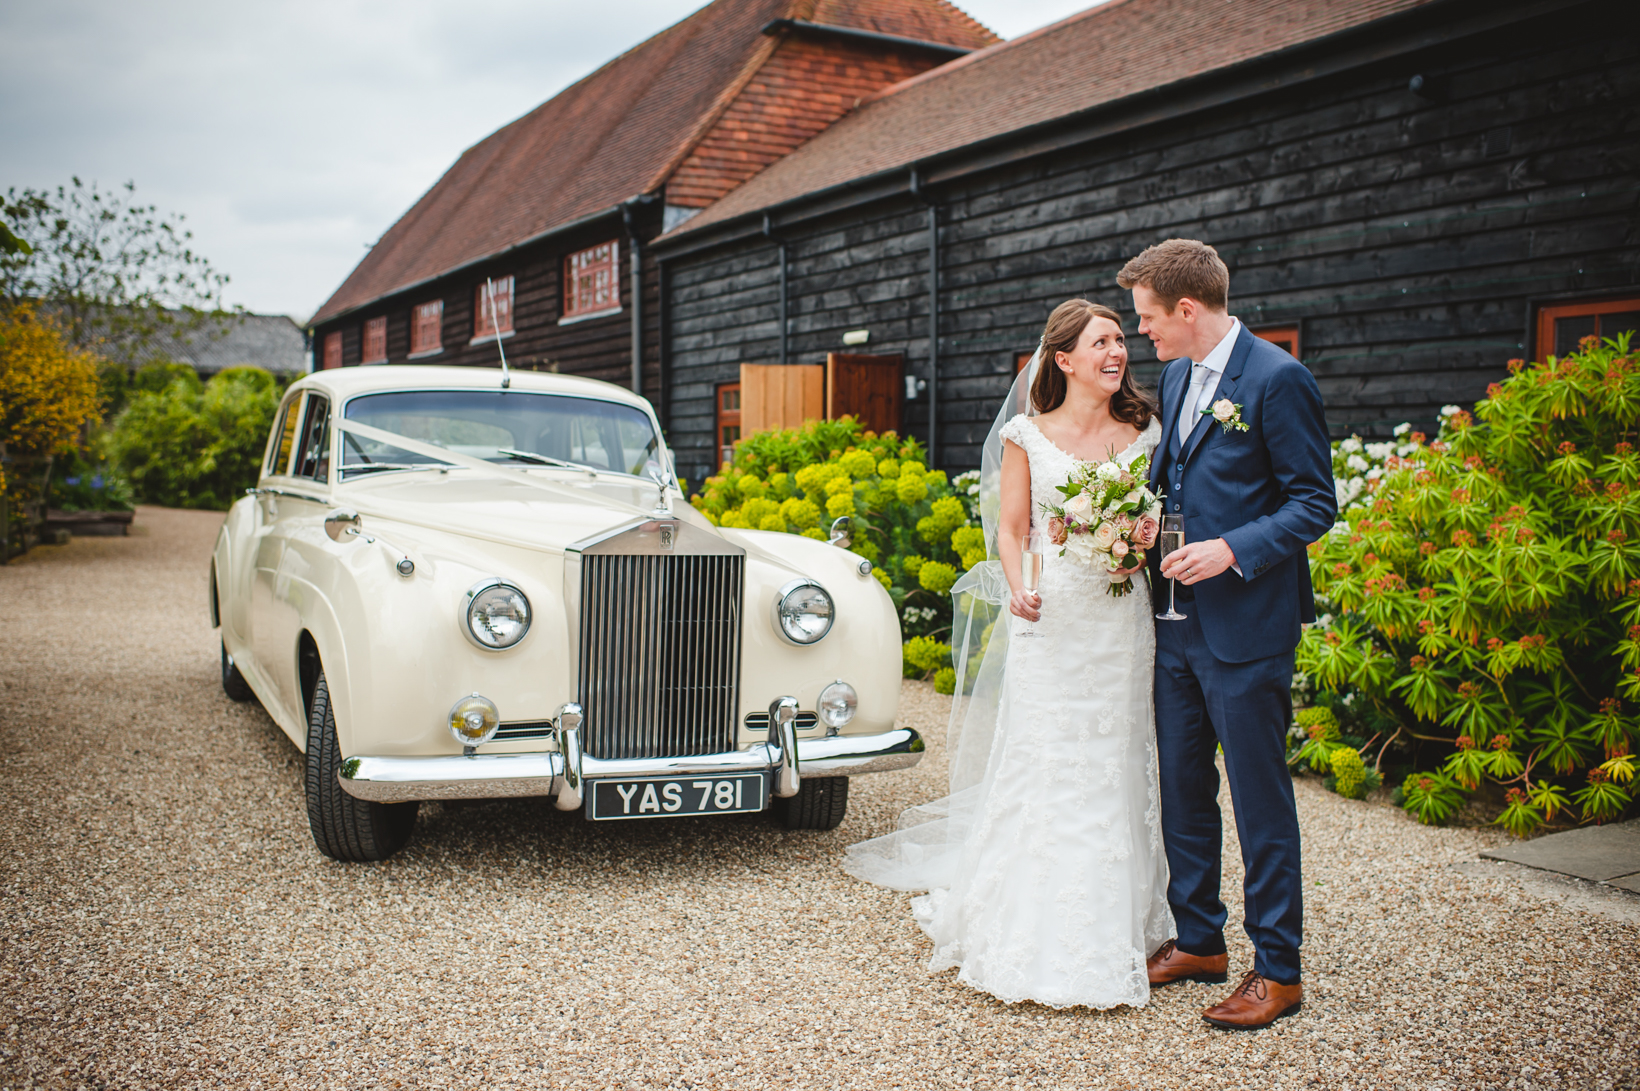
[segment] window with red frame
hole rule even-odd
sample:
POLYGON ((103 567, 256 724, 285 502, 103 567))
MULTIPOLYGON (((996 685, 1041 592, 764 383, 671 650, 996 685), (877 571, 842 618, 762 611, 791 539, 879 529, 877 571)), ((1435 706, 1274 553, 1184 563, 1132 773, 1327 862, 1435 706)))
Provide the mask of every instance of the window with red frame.
POLYGON ((364 326, 363 337, 362 363, 366 364, 385 363, 387 359, 386 338, 386 328, 387 320, 384 315, 367 321, 364 326))
POLYGON ((734 458, 734 447, 741 437, 741 385, 737 383, 718 385, 717 390, 717 434, 719 445, 719 464, 732 462, 734 458))
POLYGON ((412 311, 411 334, 411 357, 440 351, 442 347, 442 317, 443 303, 441 299, 416 305, 412 311))
POLYGON ((322 369, 339 368, 342 364, 342 333, 334 332, 327 335, 324 340, 322 369))
POLYGON ((565 289, 564 318, 571 318, 616 310, 621 307, 618 274, 618 241, 612 241, 568 255, 565 260, 565 289))
POLYGON ((474 339, 492 338, 498 333, 506 334, 513 331, 513 311, 514 277, 506 276, 478 285, 475 294, 475 313, 478 317, 475 326, 474 339))
MULTIPOLYGON (((1575 302, 1542 306, 1538 312, 1537 347, 1536 361, 1545 361, 1549 355, 1564 356, 1577 352, 1580 340, 1585 337, 1612 338, 1625 331, 1640 331, 1640 298, 1628 297, 1595 302, 1575 302)), ((1637 333, 1632 345, 1640 345, 1640 332, 1637 333)))
POLYGON ((1276 345, 1294 357, 1299 359, 1299 330, 1297 326, 1249 328, 1254 336, 1276 345))

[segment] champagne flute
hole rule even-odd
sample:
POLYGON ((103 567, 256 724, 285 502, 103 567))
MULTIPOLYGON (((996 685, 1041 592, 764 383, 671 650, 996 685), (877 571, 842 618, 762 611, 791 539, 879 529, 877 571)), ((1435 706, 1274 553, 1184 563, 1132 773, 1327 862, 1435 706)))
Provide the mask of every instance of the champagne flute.
MULTIPOLYGON (((1043 566, 1044 536, 1040 530, 1032 529, 1022 538, 1021 573, 1023 588, 1034 594, 1040 607, 1041 597, 1038 591, 1043 566)), ((1036 635, 1028 630, 1029 635, 1036 635)))
MULTIPOLYGON (((1183 547, 1185 540, 1182 514, 1164 514, 1161 518, 1161 526, 1159 538, 1161 554, 1164 559, 1169 555, 1183 547)), ((1185 620, 1188 615, 1177 612, 1175 600, 1176 590, 1176 579, 1170 579, 1170 599, 1168 612, 1154 615, 1160 620, 1185 620)))

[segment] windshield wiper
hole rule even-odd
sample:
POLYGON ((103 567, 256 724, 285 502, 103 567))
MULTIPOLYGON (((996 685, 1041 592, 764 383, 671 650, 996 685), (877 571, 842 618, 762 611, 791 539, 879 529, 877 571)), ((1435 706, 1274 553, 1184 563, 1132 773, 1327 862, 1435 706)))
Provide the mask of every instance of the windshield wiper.
POLYGON ((379 471, 421 471, 439 469, 449 470, 450 466, 434 463, 412 464, 372 462, 363 464, 350 464, 342 466, 342 473, 346 475, 352 473, 367 473, 379 471))
POLYGON ((616 472, 603 470, 588 464, 565 460, 533 452, 510 448, 497 448, 497 453, 518 460, 543 465, 550 465, 581 470, 593 473, 616 472))

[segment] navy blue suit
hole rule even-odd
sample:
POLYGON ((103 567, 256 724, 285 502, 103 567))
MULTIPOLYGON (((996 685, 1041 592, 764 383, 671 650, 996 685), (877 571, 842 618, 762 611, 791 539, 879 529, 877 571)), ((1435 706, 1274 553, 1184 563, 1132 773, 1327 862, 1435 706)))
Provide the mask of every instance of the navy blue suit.
MULTIPOLYGON (((1247 431, 1230 430, 1203 414, 1181 446, 1177 425, 1190 380, 1191 360, 1175 360, 1164 369, 1160 386, 1163 438, 1152 472, 1152 487, 1165 492, 1164 511, 1183 515, 1187 542, 1222 538, 1231 547, 1242 574, 1230 570, 1179 591, 1179 608, 1188 621, 1157 621, 1155 699, 1164 840, 1170 869, 1169 899, 1178 927, 1178 947, 1198 956, 1222 953, 1227 912, 1219 896, 1222 843, 1215 747, 1222 744, 1245 868, 1245 928, 1257 951, 1254 970, 1284 985, 1301 980, 1302 890, 1299 833, 1290 774, 1285 759, 1285 735, 1291 719, 1290 685, 1301 624, 1315 619, 1305 546, 1324 535, 1337 518, 1330 448, 1319 390, 1311 373, 1291 355, 1242 328, 1213 397, 1239 403, 1247 431)), ((1157 601, 1165 605, 1168 587, 1156 571, 1157 601)))

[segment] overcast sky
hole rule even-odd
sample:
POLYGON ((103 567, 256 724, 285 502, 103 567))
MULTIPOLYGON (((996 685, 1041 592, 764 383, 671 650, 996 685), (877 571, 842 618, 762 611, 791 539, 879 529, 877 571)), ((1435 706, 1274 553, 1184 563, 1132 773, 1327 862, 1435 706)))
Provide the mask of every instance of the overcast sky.
MULTIPOLYGON (((381 233, 468 147, 614 56, 700 7, 701 0, 473 0, 458 3, 289 0, 248 4, 194 0, 0 0, 0 40, 6 43, 0 74, 0 189, 56 187, 75 175, 110 188, 134 180, 138 198, 186 215, 199 250, 231 278, 226 302, 305 319, 323 302, 381 233)), ((1013 37, 1088 7, 1094 0, 970 0, 960 6, 1004 37, 1013 37)))

